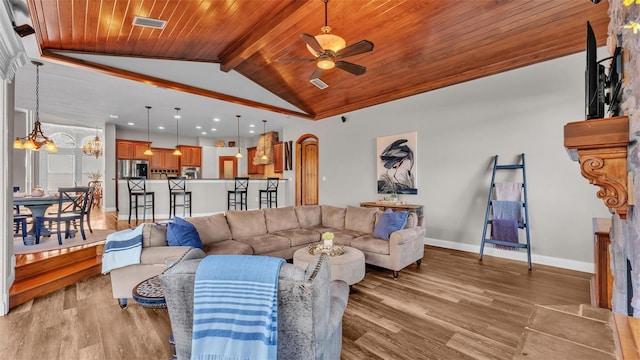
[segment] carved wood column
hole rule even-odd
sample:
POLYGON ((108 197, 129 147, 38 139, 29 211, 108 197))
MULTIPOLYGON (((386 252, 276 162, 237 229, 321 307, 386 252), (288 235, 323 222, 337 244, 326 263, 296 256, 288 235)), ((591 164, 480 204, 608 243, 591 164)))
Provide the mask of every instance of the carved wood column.
POLYGON ((628 117, 619 117, 581 121, 566 124, 564 128, 564 143, 572 160, 579 161, 582 175, 591 183, 600 188, 596 195, 603 200, 605 206, 616 211, 622 219, 626 218, 628 202, 627 181, 627 150, 629 142, 629 132, 628 117))

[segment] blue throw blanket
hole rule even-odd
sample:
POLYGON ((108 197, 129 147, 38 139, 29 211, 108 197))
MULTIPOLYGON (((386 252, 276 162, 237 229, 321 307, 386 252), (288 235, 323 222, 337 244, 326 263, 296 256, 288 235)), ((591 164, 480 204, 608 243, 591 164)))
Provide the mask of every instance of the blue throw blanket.
POLYGON ((133 229, 128 229, 120 231, 107 235, 102 257, 102 273, 105 274, 117 268, 140 263, 140 259, 142 246, 142 229, 145 224, 142 224, 133 229))
POLYGON ((284 260, 279 258, 260 256, 236 255, 209 255, 201 261, 196 272, 194 292, 194 307, 193 330, 191 360, 244 360, 254 359, 258 360, 275 359, 277 355, 277 292, 279 269, 284 260))
POLYGON ((493 218, 496 219, 509 220, 513 220, 520 221, 522 218, 522 214, 523 202, 519 201, 505 201, 493 200, 492 202, 493 218))

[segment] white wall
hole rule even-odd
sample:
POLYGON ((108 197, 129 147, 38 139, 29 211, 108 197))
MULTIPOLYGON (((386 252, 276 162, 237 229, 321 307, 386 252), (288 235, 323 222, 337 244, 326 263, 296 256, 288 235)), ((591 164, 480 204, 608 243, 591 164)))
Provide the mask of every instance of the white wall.
MULTIPOLYGON (((284 129, 283 140, 295 140, 304 133, 313 133, 319 137, 320 159, 320 203, 344 206, 381 198, 376 189, 376 137, 416 131, 418 136, 417 157, 418 195, 402 195, 401 200, 425 205, 426 238, 440 240, 431 242, 450 247, 476 251, 481 241, 493 156, 498 154, 502 164, 515 162, 519 153, 526 153, 530 224, 534 262, 545 263, 588 271, 592 270, 593 254, 592 217, 609 217, 608 211, 596 196, 597 189, 580 175, 579 164, 570 160, 563 146, 563 124, 584 119, 584 53, 571 56, 477 80, 345 114, 347 121, 342 123, 339 116, 315 122, 299 121, 290 123, 284 129)), ((489 249, 486 254, 513 257, 514 251, 489 249)))

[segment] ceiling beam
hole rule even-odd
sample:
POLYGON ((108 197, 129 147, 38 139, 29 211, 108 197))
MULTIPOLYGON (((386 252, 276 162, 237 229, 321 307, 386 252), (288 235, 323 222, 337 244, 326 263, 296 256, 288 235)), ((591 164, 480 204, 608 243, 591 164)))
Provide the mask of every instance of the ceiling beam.
POLYGON ((260 24, 238 41, 231 43, 229 47, 220 53, 219 57, 220 61, 220 70, 227 72, 234 69, 240 64, 263 47, 269 44, 277 43, 277 39, 288 29, 288 24, 296 23, 301 20, 307 17, 317 9, 313 6, 306 6, 314 0, 290 0, 289 4, 275 16, 270 18, 260 24))
POLYGON ((238 97, 168 80, 155 77, 101 64, 70 57, 56 53, 50 50, 43 50, 41 58, 65 65, 71 65, 77 67, 99 72, 108 75, 140 82, 147 84, 201 96, 267 111, 313 120, 315 116, 305 113, 291 110, 238 97))

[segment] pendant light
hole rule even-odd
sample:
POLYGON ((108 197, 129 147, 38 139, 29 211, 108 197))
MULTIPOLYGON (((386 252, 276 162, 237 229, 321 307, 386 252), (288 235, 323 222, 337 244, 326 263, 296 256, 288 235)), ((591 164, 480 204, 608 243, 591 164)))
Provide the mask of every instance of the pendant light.
POLYGON ((266 124, 267 120, 262 119, 263 125, 263 154, 261 158, 261 160, 268 160, 267 154, 266 151, 266 124))
POLYGON ((149 134, 150 122, 150 118, 149 114, 150 110, 153 107, 146 105, 148 106, 145 106, 147 110, 147 141, 148 143, 147 148, 142 155, 149 156, 153 155, 153 153, 150 148, 150 138, 149 134))
POLYGON ((176 115, 174 116, 176 120, 176 147, 173 153, 173 155, 177 156, 181 156, 182 154, 178 146, 179 142, 178 137, 178 121, 181 117, 179 114, 179 110, 181 109, 177 107, 175 108, 176 112, 176 115))
POLYGON ((242 115, 236 115, 237 119, 237 139, 238 151, 236 155, 234 156, 237 158, 242 158, 243 156, 240 151, 240 139, 239 135, 240 123, 240 116, 242 115))
POLYGON ((31 61, 36 67, 36 110, 34 127, 28 136, 22 138, 18 137, 14 140, 13 147, 15 149, 23 149, 33 151, 38 151, 43 146, 47 152, 58 152, 58 149, 53 140, 44 135, 41 128, 41 124, 39 120, 39 67, 43 65, 43 63, 36 61, 31 61))

